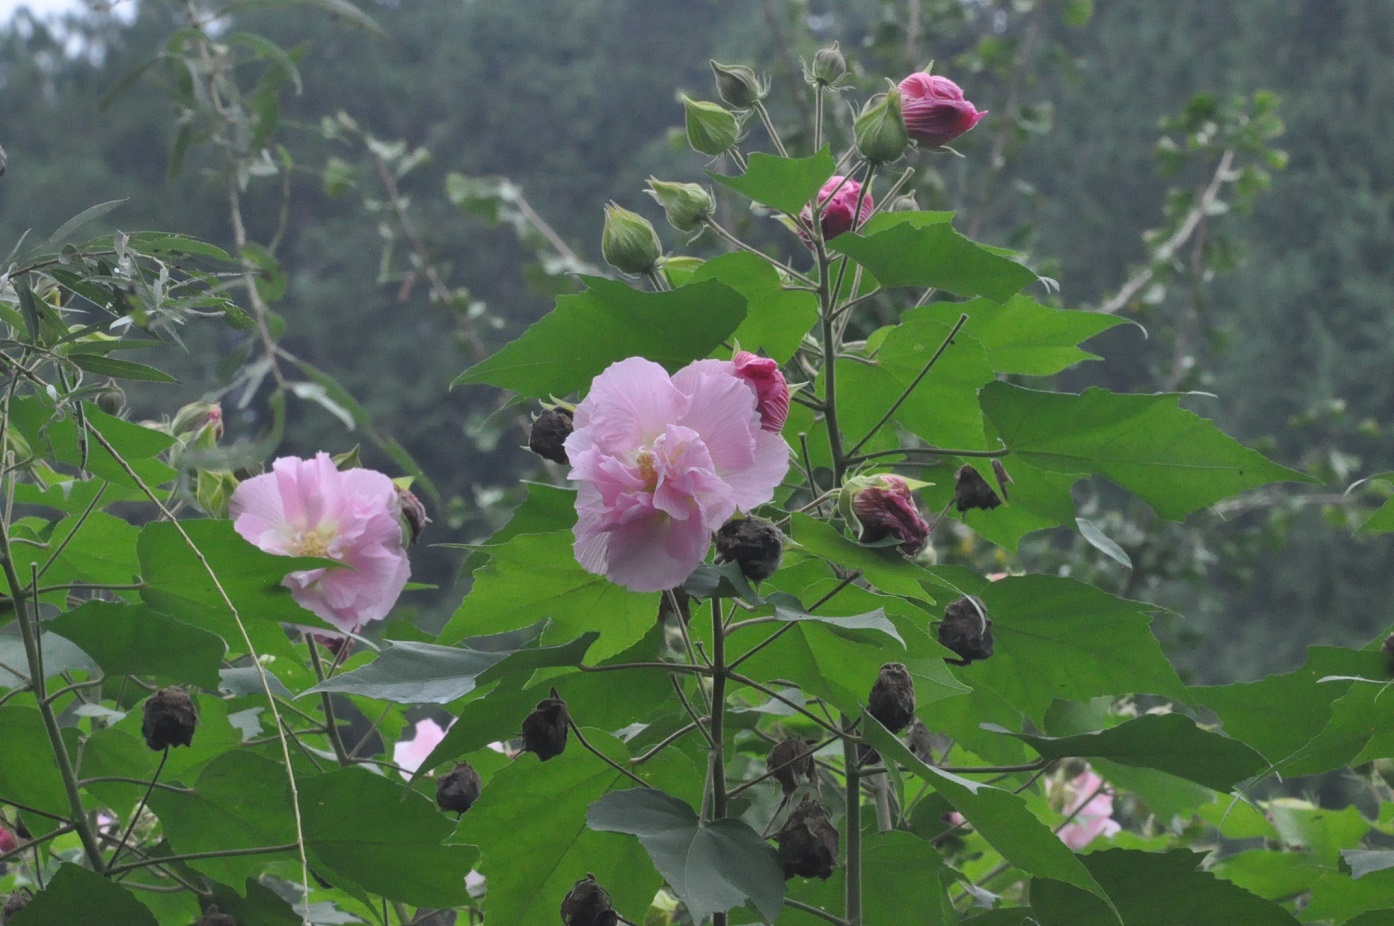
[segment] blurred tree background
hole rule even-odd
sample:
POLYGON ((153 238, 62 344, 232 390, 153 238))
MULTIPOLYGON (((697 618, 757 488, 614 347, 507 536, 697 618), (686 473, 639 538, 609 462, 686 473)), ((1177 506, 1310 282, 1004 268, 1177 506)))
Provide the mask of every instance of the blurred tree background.
MULTIPOLYGON (((641 191, 645 177, 703 181, 701 161, 686 148, 678 90, 696 99, 717 99, 707 59, 755 64, 774 80, 773 111, 791 147, 807 150, 809 116, 793 103, 801 62, 836 39, 854 68, 848 79, 867 90, 933 61, 992 116, 913 183, 921 208, 955 208, 967 234, 1014 247, 1059 284, 1062 305, 1116 311, 1140 322, 1099 337, 1090 381, 1115 388, 1200 390, 1189 406, 1283 462, 1323 477, 1319 491, 1266 495, 1178 526, 1155 523, 1145 510, 1110 511, 1108 486, 1082 487, 1079 508, 1125 548, 1135 569, 1123 569, 1065 530, 1029 539, 1018 555, 1038 568, 1106 573, 1116 588, 1187 616, 1161 625, 1182 666, 1203 681, 1245 679, 1294 666, 1310 642, 1364 642, 1389 625, 1394 537, 1351 538, 1360 512, 1340 495, 1356 479, 1394 468, 1394 312, 1387 253, 1394 182, 1383 142, 1394 84, 1394 23, 1374 5, 1304 0, 1172 0, 894 0, 509 0, 381 0, 360 4, 378 25, 249 3, 213 30, 228 46, 255 49, 253 33, 290 52, 284 67, 248 54, 239 76, 281 102, 263 109, 252 92, 253 156, 231 157, 179 101, 189 82, 160 53, 204 5, 142 0, 129 17, 100 12, 47 22, 22 12, 0 30, 0 138, 10 162, 0 186, 0 242, 48 232, 95 202, 126 199, 108 218, 121 230, 179 230, 233 248, 227 172, 237 170, 246 238, 266 249, 266 289, 287 326, 286 349, 331 374, 373 417, 373 433, 351 432, 314 397, 292 409, 281 453, 361 447, 366 462, 397 472, 380 448, 399 441, 430 479, 431 543, 480 541, 496 526, 523 472, 538 471, 513 411, 482 390, 447 391, 458 371, 543 314, 556 294, 576 287, 568 272, 598 265, 602 202, 613 199, 656 220, 670 249, 709 255, 714 241, 682 242, 641 191), (1197 221, 1173 253, 1162 248, 1198 204, 1197 221), (1272 92, 1286 133, 1278 140, 1263 95, 1272 92), (1204 199, 1219 170, 1225 193, 1204 199)), ((231 440, 254 442, 270 427, 255 387, 221 394, 247 334, 192 326, 176 387, 152 387, 129 396, 133 418, 160 417, 203 395, 221 398, 231 440)), ((459 551, 436 548, 416 556, 417 579, 450 586, 459 551)), ((792 255, 798 242, 767 217, 722 216, 792 255)), ((943 555, 986 565, 967 532, 940 534, 943 555)), ((418 594, 425 620, 438 620, 430 594, 418 594)), ((843 106, 829 114, 845 130, 853 116, 843 106)))

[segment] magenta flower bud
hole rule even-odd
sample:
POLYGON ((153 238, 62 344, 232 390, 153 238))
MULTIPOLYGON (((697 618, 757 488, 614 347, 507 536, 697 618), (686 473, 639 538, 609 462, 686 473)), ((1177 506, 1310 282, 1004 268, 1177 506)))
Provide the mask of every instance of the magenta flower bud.
POLYGON ((18 841, 14 833, 7 828, 2 824, 0 824, 0 854, 4 854, 10 852, 18 846, 18 841))
POLYGON ((881 474, 865 479, 864 487, 847 486, 852 492, 850 508, 852 515, 860 529, 859 543, 869 544, 892 536, 900 540, 899 549, 907 555, 914 556, 922 550, 929 536, 930 528, 919 512, 908 481, 903 477, 893 474, 881 474))
MULTIPOLYGON (((873 197, 869 193, 861 198, 861 207, 858 211, 858 199, 861 193, 861 185, 856 181, 835 174, 823 186, 818 195, 818 201, 822 207, 820 222, 823 240, 829 240, 858 227, 870 218, 874 205, 873 197)), ((812 225, 813 204, 808 204, 801 211, 799 217, 802 225, 812 225)), ((807 246, 812 247, 812 241, 801 226, 799 233, 807 246)))
POLYGON ((909 137, 917 142, 920 147, 935 148, 947 145, 973 128, 988 112, 979 110, 970 102, 966 100, 960 87, 948 78, 917 72, 904 79, 899 86, 902 98, 902 113, 909 137))
POLYGON ((787 419, 790 407, 790 395, 788 385, 776 361, 770 358, 762 357, 747 351, 737 351, 733 358, 736 374, 755 388, 757 399, 757 404, 761 419, 761 430, 776 432, 781 431, 787 419))

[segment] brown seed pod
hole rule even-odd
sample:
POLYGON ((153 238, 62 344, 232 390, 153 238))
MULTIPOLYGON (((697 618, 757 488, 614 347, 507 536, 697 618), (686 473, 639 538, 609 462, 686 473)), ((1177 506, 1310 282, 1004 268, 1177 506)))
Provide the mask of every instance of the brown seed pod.
POLYGON ((468 810, 481 794, 482 784, 479 774, 468 762, 461 762, 437 781, 436 801, 439 808, 443 810, 460 814, 468 810))
POLYGON ((960 513, 971 509, 978 508, 987 510, 994 509, 1001 504, 1001 500, 993 489, 971 465, 964 464, 957 472, 955 478, 955 490, 954 505, 960 513))
POLYGON ((899 662, 883 665, 871 690, 868 701, 868 713, 894 734, 904 729, 914 717, 916 702, 913 680, 905 666, 899 662))
POLYGON ((772 576, 781 564, 784 538, 781 532, 769 521, 757 518, 742 517, 729 519, 719 530, 716 536, 716 548, 719 562, 736 561, 745 577, 753 581, 761 581, 772 576))
POLYGON ((981 599, 976 596, 969 596, 957 600, 946 606, 944 618, 938 629, 938 641, 961 658, 948 660, 951 664, 966 665, 974 661, 989 658, 993 653, 992 623, 981 599))
POLYGON ((588 873, 586 877, 576 882, 563 900, 560 910, 562 920, 566 926, 618 926, 618 917, 613 908, 609 894, 596 882, 593 874, 588 873))
POLYGON ((565 440, 573 432, 573 417, 570 412, 560 408, 553 408, 545 410, 534 419, 530 433, 528 445, 529 449, 548 460, 564 465, 569 463, 564 447, 565 440))
POLYGON ((195 926, 238 926, 237 921, 231 916, 227 914, 221 913, 216 905, 210 905, 204 913, 202 917, 195 926))
POLYGON ((562 753, 566 745, 570 718, 566 703, 559 696, 557 690, 552 688, 550 697, 543 699, 524 720, 522 726, 523 752, 535 752, 541 761, 546 761, 562 753))
POLYGON ((819 878, 825 880, 833 874, 838 853, 838 832, 829 820, 825 809, 815 800, 806 797, 792 812, 787 821, 774 838, 778 846, 778 854, 786 880, 795 876, 819 878))
POLYGON ((776 744, 767 755, 766 769, 779 783, 785 796, 797 790, 800 778, 806 779, 811 784, 817 780, 817 769, 810 742, 798 736, 790 736, 776 744))
POLYGON ((397 491, 402 512, 410 531, 410 543, 415 544, 429 521, 424 504, 411 491, 398 487, 397 491))
POLYGON ((148 748, 158 751, 174 746, 190 746, 198 720, 197 711, 187 691, 177 687, 168 687, 158 691, 145 702, 142 729, 148 748))

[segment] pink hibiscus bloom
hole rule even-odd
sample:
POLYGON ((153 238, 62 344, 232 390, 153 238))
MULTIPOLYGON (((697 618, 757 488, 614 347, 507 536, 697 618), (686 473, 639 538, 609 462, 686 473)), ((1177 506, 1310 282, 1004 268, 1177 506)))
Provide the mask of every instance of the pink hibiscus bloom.
POLYGON ((974 105, 965 99, 962 89, 949 78, 917 72, 904 79, 899 86, 902 97, 902 111, 908 135, 922 147, 936 148, 948 144, 971 129, 986 115, 988 111, 978 111, 974 105))
MULTIPOLYGON (((1112 795, 1101 777, 1091 769, 1086 767, 1085 771, 1060 787, 1064 805, 1061 812, 1067 817, 1074 815, 1072 820, 1059 830, 1058 836, 1070 849, 1078 851, 1100 836, 1111 837, 1121 830, 1121 825, 1112 819, 1112 795)), ((1050 778, 1047 782, 1047 794, 1055 789, 1050 778)))
POLYGON ((291 573, 283 581, 298 604, 345 632, 355 632, 365 623, 385 618, 405 586, 410 570, 404 547, 400 504, 395 484, 384 474, 365 469, 338 470, 329 455, 322 451, 309 461, 290 456, 273 461, 273 472, 246 480, 235 489, 229 505, 237 533, 264 551, 278 555, 326 557, 351 568, 318 569, 291 573))
POLYGON ((573 433, 565 440, 565 452, 573 467, 567 477, 578 482, 575 556, 583 568, 635 591, 658 591, 680 585, 705 558, 713 532, 738 510, 749 510, 770 500, 789 467, 789 449, 778 433, 763 428, 756 386, 738 374, 732 361, 699 360, 670 377, 660 365, 637 356, 614 363, 595 378, 587 397, 575 408, 573 433))
POLYGON ((409 779, 421 766, 445 737, 447 731, 454 724, 453 720, 443 728, 434 719, 426 718, 414 724, 413 738, 399 740, 393 747, 393 763, 400 768, 402 776, 409 779))

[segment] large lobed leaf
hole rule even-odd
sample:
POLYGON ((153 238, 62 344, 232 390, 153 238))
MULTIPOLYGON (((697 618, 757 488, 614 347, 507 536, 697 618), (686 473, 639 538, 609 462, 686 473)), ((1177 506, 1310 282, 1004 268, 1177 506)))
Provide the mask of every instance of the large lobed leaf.
POLYGON ((808 158, 779 157, 760 152, 750 154, 746 171, 741 176, 729 177, 708 171, 708 176, 718 183, 745 196, 753 201, 788 214, 797 214, 805 205, 810 203, 823 185, 833 174, 836 164, 827 147, 808 158))

